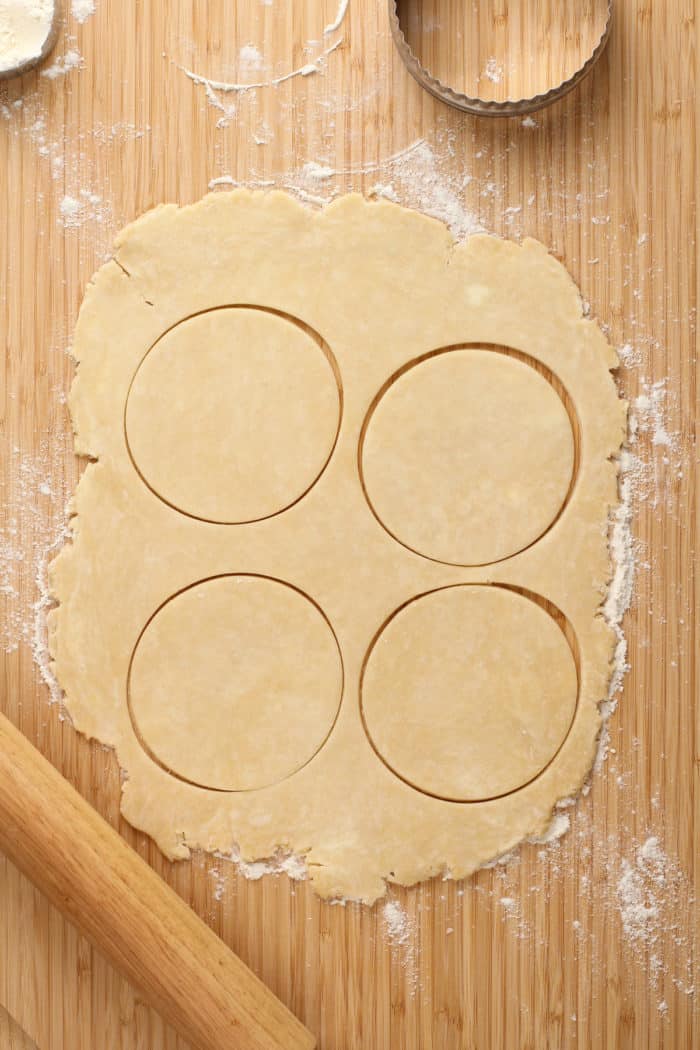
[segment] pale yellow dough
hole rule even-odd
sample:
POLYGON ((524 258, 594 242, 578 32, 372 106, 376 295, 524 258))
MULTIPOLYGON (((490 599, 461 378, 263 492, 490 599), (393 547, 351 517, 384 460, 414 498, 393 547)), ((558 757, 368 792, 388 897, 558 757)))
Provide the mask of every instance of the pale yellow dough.
POLYGON ((170 599, 153 617, 137 644, 129 674, 128 693, 132 724, 152 756, 175 774, 198 785, 225 790, 250 790, 281 781, 309 761, 327 738, 339 709, 342 691, 342 665, 335 637, 320 612, 305 596, 278 581, 256 576, 230 575, 201 582, 170 599))
POLYGON ((572 479, 575 440, 566 407, 551 385, 528 364, 488 349, 454 349, 431 357, 408 369, 387 389, 370 415, 361 450, 362 475, 374 512, 390 533, 410 548, 426 556, 455 564, 476 565, 497 561, 526 548, 550 526, 565 503, 572 479))
POLYGON ((482 235, 456 245, 442 224, 394 205, 349 195, 314 214, 284 195, 238 192, 209 196, 193 207, 162 206, 128 227, 86 293, 73 344, 79 366, 71 397, 77 451, 92 457, 76 493, 74 538, 52 565, 51 652, 76 728, 113 746, 126 773, 121 810, 171 857, 186 857, 192 848, 233 851, 252 861, 284 849, 303 854, 318 893, 374 901, 391 881, 406 884, 446 871, 459 878, 546 826, 556 801, 578 790, 593 761, 615 638, 599 612, 610 576, 606 523, 617 498, 617 460, 627 414, 610 374, 618 360, 594 322, 583 317, 580 296, 562 266, 532 239, 518 245, 482 235))
POLYGON ((504 795, 521 787, 538 774, 555 756, 571 724, 576 705, 577 677, 575 661, 565 636, 555 620, 534 601, 501 586, 451 586, 414 599, 386 624, 370 653, 361 685, 361 704, 367 732, 379 755, 398 775, 425 792, 456 801, 477 801, 504 795))
POLYGON ((319 476, 331 453, 340 421, 339 390, 331 363, 309 333, 289 320, 269 312, 240 308, 209 311, 180 322, 153 345, 137 371, 126 402, 125 431, 133 464, 153 491, 174 508, 201 519, 222 523, 241 523, 271 516, 297 501, 319 476))

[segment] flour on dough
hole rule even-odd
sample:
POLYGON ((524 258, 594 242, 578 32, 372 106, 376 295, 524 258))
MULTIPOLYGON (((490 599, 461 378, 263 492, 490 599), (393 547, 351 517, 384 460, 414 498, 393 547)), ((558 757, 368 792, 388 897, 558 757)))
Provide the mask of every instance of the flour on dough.
POLYGON ((575 794, 592 766, 616 638, 599 613, 610 576, 607 521, 617 499, 617 455, 625 433, 626 411, 610 374, 618 359, 594 322, 583 316, 580 296, 563 267, 535 240, 520 245, 481 235, 456 245, 444 225, 391 203, 344 196, 313 214, 285 195, 236 191, 185 207, 161 206, 126 228, 85 294, 73 345, 79 368, 70 397, 78 453, 92 457, 76 493, 74 538, 52 565, 51 653, 76 728, 115 747, 125 772, 122 813, 175 859, 195 848, 232 852, 251 862, 284 849, 303 855, 318 894, 374 901, 391 881, 407 885, 447 870, 457 879, 546 827, 557 799, 575 794))

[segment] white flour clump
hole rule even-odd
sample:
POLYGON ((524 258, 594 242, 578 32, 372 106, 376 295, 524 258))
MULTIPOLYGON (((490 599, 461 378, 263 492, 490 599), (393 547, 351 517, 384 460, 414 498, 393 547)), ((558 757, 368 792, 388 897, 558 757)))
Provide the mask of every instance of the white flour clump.
POLYGON ((240 66, 242 70, 256 71, 264 68, 264 61, 263 56, 257 47, 252 44, 246 44, 240 49, 239 58, 240 66))
POLYGON ((59 213, 65 226, 75 226, 79 224, 81 208, 80 202, 75 198, 69 195, 65 195, 59 205, 59 213))
POLYGON ((83 63, 82 57, 79 51, 73 48, 67 51, 64 56, 59 56, 53 64, 42 71, 42 76, 52 80, 64 76, 72 70, 81 67, 83 63))
POLYGON ((394 900, 387 900, 383 907, 382 914, 385 930, 392 947, 404 946, 408 943, 411 931, 411 925, 407 914, 398 902, 394 900))
POLYGON ((80 189, 78 197, 67 194, 62 198, 58 205, 59 217, 58 222, 67 229, 75 229, 79 227, 87 220, 99 222, 105 222, 108 217, 108 210, 99 195, 85 189, 80 189))
POLYGON ((274 874, 274 875, 285 874, 293 881, 304 881, 308 875, 308 869, 304 857, 279 849, 274 856, 268 858, 250 862, 243 860, 237 847, 234 847, 229 854, 218 851, 214 851, 214 856, 236 863, 239 871, 247 880, 256 881, 267 875, 274 874))
POLYGON ((94 0, 72 0, 71 9, 72 17, 77 21, 82 24, 95 13, 95 4, 94 0))
POLYGON ((336 173, 335 169, 327 165, 324 165, 314 161, 310 161, 304 164, 301 172, 302 178, 312 182, 315 181, 323 181, 334 177, 336 173))
POLYGON ((490 57, 487 62, 482 78, 483 79, 487 79, 496 84, 501 82, 503 78, 503 67, 500 65, 495 57, 490 57))
POLYGON ((389 899, 382 905, 381 914, 385 935, 391 947, 393 956, 398 959, 405 971, 410 995, 414 996, 418 985, 417 949, 416 940, 416 924, 397 900, 389 899))
POLYGON ((0 0, 0 73, 25 64, 33 59, 38 58, 51 30, 54 14, 54 0, 0 0))
POLYGON ((667 398, 667 382, 664 378, 652 383, 643 382, 643 392, 634 400, 634 407, 638 421, 638 428, 641 433, 647 432, 651 434, 652 445, 656 448, 664 448, 672 452, 676 451, 678 440, 678 435, 668 430, 665 418, 665 402, 667 398))

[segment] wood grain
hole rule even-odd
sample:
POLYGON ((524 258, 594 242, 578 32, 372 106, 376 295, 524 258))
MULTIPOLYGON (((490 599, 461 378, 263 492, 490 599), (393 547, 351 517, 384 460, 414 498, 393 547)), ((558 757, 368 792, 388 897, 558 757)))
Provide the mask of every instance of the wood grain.
MULTIPOLYGON (((509 236, 536 235, 563 260, 616 346, 631 345, 619 384, 633 398, 649 383, 665 380, 664 422, 675 448, 653 444, 653 428, 640 433, 637 449, 647 466, 646 496, 634 505, 639 561, 635 601, 626 623, 631 668, 610 727, 612 752, 571 814, 572 829, 556 849, 526 846, 506 869, 484 870, 463 885, 437 881, 392 893, 412 923, 406 943, 391 945, 380 908, 321 905, 304 884, 270 876, 251 883, 220 859, 197 855, 187 864, 169 865, 151 843, 118 819, 119 773, 113 754, 77 736, 48 697, 24 636, 2 659, 7 715, 318 1036, 321 1050, 661 1050, 684 1050, 700 1043, 700 1020, 687 965, 698 930, 688 898, 698 891, 696 489, 694 437, 698 403, 695 341, 697 140, 695 126, 696 15, 694 0, 621 0, 608 52, 585 85, 526 127, 519 120, 485 121, 455 113, 419 90, 393 50, 384 3, 351 0, 340 46, 316 74, 222 100, 236 110, 227 117, 178 69, 178 62, 214 76, 258 78, 240 66, 240 48, 253 42, 278 75, 309 60, 304 41, 320 38, 337 5, 313 0, 290 4, 181 0, 97 0, 97 14, 75 32, 85 68, 51 82, 33 75, 0 89, 10 117, 0 114, 0 324, 5 350, 0 399, 4 506, 35 508, 18 514, 13 540, 27 555, 10 569, 20 594, 1 593, 8 615, 31 625, 37 555, 60 524, 80 467, 71 454, 64 397, 73 374, 66 350, 83 290, 121 224, 163 200, 195 201, 215 176, 297 185, 305 162, 320 161, 341 173, 326 182, 302 184, 310 194, 393 185, 400 198, 442 213, 456 199, 489 230, 509 236), (654 834, 680 873, 677 892, 666 892, 655 945, 634 944, 624 930, 617 890, 623 862, 634 863, 638 845, 654 834), (76 228, 65 228, 58 204, 82 189, 101 197, 76 228), (54 497, 36 492, 19 468, 25 463, 46 465, 54 497), (429 151, 411 173, 389 158, 422 139, 429 151)), ((184 1045, 7 861, 0 864, 0 999, 42 1050, 184 1050, 184 1045)))

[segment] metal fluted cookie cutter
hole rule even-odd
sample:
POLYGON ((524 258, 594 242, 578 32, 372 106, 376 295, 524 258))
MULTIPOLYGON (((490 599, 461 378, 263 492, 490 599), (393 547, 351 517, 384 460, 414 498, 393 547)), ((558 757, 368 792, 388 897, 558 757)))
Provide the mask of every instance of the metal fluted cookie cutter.
MULTIPOLYGON (((421 62, 407 40, 400 16, 401 0, 389 0, 389 16, 393 37, 399 52, 409 71, 419 84, 437 98, 456 108, 476 115, 497 116, 512 116, 525 115, 545 107, 562 98, 583 80, 593 68, 605 49, 612 26, 614 0, 601 1, 600 31, 593 34, 593 46, 573 72, 557 83, 547 86, 536 94, 517 98, 495 99, 482 98, 477 94, 471 95, 455 90, 432 74, 421 62)), ((487 4, 490 0, 477 0, 487 4)), ((469 4, 473 0, 463 0, 469 4)))

